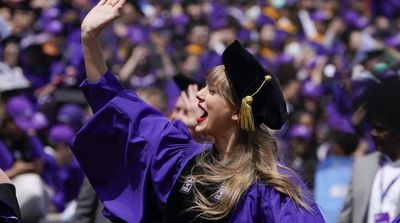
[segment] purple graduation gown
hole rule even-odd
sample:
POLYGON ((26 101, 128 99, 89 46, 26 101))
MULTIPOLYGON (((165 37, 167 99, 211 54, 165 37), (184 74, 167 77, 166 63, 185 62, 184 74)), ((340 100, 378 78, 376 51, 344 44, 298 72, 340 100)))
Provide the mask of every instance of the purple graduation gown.
MULTIPOLYGON (((113 74, 107 72, 100 80, 94 83, 83 82, 81 87, 89 103, 93 110, 94 114, 78 132, 71 146, 73 152, 105 207, 103 214, 112 220, 120 222, 162 222, 163 215, 169 194, 184 167, 194 157, 204 150, 206 146, 196 143, 192 138, 184 124, 179 121, 170 122, 163 114, 143 102, 134 92, 123 89, 113 74)), ((291 199, 266 185, 254 183, 243 196, 232 213, 230 222, 324 222, 319 209, 312 203, 313 213, 298 209, 291 199)))

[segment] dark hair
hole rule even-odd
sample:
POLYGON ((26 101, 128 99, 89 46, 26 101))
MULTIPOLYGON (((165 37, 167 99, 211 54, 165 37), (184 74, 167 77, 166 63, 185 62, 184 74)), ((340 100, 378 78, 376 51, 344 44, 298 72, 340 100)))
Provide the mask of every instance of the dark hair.
POLYGON ((345 155, 349 155, 353 153, 356 149, 358 145, 359 141, 359 137, 357 134, 351 133, 345 133, 337 131, 334 131, 333 134, 333 139, 340 147, 340 148, 345 155))
POLYGON ((378 119, 381 123, 391 131, 400 132, 400 104, 399 100, 400 90, 400 77, 392 77, 385 80, 373 87, 367 92, 366 97, 366 105, 367 119, 370 121, 378 119))

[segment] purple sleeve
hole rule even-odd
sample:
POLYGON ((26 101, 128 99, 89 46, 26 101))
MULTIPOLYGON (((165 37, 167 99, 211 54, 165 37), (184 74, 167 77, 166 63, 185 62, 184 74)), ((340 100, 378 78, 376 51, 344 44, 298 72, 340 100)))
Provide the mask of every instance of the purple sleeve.
POLYGON ((80 86, 81 88, 94 113, 95 113, 120 92, 124 90, 115 75, 108 71, 102 76, 101 80, 94 82, 89 83, 86 79, 80 86))
POLYGON ((109 218, 116 221, 120 220, 130 222, 160 222, 164 206, 171 190, 182 169, 193 156, 199 151, 200 145, 195 143, 186 129, 181 122, 171 122, 161 113, 146 104, 131 91, 122 91, 99 109, 91 119, 78 132, 72 144, 72 150, 95 190, 105 207, 104 215, 109 218))
POLYGON ((325 222, 318 208, 314 203, 310 204, 311 211, 306 211, 308 210, 298 208, 294 202, 287 196, 278 192, 269 186, 260 184, 254 184, 249 189, 236 208, 230 222, 251 222, 290 223, 294 222, 299 223, 306 223, 310 222, 317 223, 321 223, 325 222))

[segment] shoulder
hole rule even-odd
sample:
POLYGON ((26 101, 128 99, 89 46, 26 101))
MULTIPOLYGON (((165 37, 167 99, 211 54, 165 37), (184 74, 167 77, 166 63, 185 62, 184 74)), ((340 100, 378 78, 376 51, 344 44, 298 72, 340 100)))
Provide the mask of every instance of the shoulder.
POLYGON ((355 168, 364 168, 367 166, 364 166, 372 163, 378 163, 380 158, 382 154, 381 152, 378 151, 374 152, 359 158, 354 161, 355 168))
POLYGON ((268 219, 272 222, 324 222, 321 214, 318 208, 314 202, 310 202, 310 206, 311 210, 308 210, 298 207, 292 199, 288 196, 275 190, 272 186, 260 183, 253 183, 245 194, 239 206, 235 212, 240 212, 235 216, 249 216, 250 212, 253 217, 252 221, 256 222, 263 221, 268 219), (248 213, 242 213, 247 211, 248 213), (257 218, 257 221, 253 220, 257 218))

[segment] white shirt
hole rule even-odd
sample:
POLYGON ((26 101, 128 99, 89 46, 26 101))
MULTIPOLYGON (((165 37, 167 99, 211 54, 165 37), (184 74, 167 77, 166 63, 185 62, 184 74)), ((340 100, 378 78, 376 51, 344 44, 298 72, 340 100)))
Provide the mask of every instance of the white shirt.
POLYGON ((389 213, 390 221, 391 221, 400 213, 396 213, 397 208, 400 203, 400 161, 393 162, 391 161, 386 161, 384 165, 380 168, 376 174, 374 179, 370 196, 369 204, 368 217, 368 223, 375 223, 375 214, 386 212, 389 213), (381 195, 389 186, 389 185, 396 177, 397 179, 389 189, 384 197, 383 202, 381 202, 381 195))
POLYGON ((7 65, 3 63, 0 62, 0 92, 11 90, 18 89, 28 88, 30 86, 30 82, 26 79, 21 68, 19 67, 11 68, 7 65))

